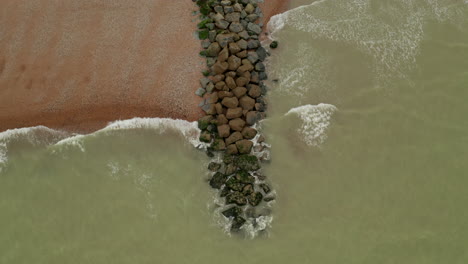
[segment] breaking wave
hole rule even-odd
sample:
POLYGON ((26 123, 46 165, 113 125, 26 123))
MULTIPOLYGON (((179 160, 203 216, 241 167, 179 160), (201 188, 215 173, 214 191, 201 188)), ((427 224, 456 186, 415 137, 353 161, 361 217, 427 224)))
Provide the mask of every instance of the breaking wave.
POLYGON ((84 152, 85 148, 83 142, 86 138, 105 135, 113 131, 129 130, 134 129, 152 129, 158 131, 160 135, 170 131, 180 133, 189 143, 196 147, 203 146, 203 143, 199 141, 199 130, 197 126, 197 122, 189 122, 184 120, 180 120, 165 118, 134 118, 132 119, 112 122, 104 128, 93 133, 84 135, 78 134, 73 134, 58 130, 51 129, 43 126, 15 129, 11 129, 0 133, 0 173, 8 160, 8 148, 13 142, 20 141, 27 142, 34 146, 48 146, 57 150, 57 147, 75 147, 84 152))
POLYGON ((335 106, 328 104, 321 104, 317 105, 306 105, 294 108, 290 110, 286 113, 286 116, 294 114, 298 116, 302 121, 302 126, 296 130, 300 133, 302 140, 309 146, 317 147, 324 143, 327 138, 327 131, 331 123, 331 119, 333 115, 337 110, 335 106))

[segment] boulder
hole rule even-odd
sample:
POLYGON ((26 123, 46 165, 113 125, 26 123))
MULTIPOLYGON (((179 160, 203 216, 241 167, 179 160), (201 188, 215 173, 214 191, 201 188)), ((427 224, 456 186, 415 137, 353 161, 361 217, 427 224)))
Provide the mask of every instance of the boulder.
POLYGON ((242 209, 238 207, 234 206, 235 207, 232 207, 223 211, 222 214, 227 218, 240 216, 242 213, 242 209))
POLYGON ((223 139, 215 139, 211 146, 214 149, 212 150, 219 151, 224 150, 226 149, 226 145, 223 139))
POLYGON ((243 10, 243 6, 241 4, 237 3, 236 2, 233 6, 234 11, 239 12, 241 12, 243 10))
POLYGON ((205 115, 207 116, 204 116, 198 120, 198 128, 201 130, 206 130, 208 126, 214 118, 210 115, 205 115))
POLYGON ((258 72, 254 71, 253 71, 251 75, 250 83, 251 82, 257 84, 261 81, 260 80, 258 72))
POLYGON ((207 60, 207 66, 209 67, 213 66, 216 62, 216 58, 214 57, 208 57, 207 60))
POLYGON ((237 141, 236 144, 238 150, 240 154, 246 154, 250 153, 253 145, 253 142, 249 140, 245 139, 243 140, 237 141))
POLYGON ((265 66, 262 62, 258 62, 255 66, 255 70, 260 72, 265 71, 265 66))
POLYGON ((221 82, 217 82, 215 85, 216 89, 218 90, 222 90, 223 88, 226 84, 224 81, 219 81, 221 82))
POLYGON ((243 132, 241 132, 244 138, 247 139, 253 139, 257 134, 257 130, 253 128, 249 127, 245 127, 242 131, 243 132))
POLYGON ((221 19, 215 22, 216 27, 220 28, 221 29, 226 29, 228 28, 230 23, 227 21, 223 19, 221 19))
POLYGON ((241 74, 247 71, 251 71, 253 70, 253 66, 250 64, 245 64, 237 68, 236 72, 239 74, 241 74))
POLYGON ((237 22, 234 22, 230 24, 229 29, 229 30, 233 32, 238 33, 244 30, 244 28, 241 23, 237 22))
POLYGON ((224 91, 219 91, 218 94, 219 99, 222 99, 226 97, 232 97, 233 95, 233 93, 232 92, 224 91))
POLYGON ((249 96, 253 98, 257 98, 257 97, 261 96, 261 92, 262 92, 260 87, 257 85, 252 84, 252 86, 251 84, 248 92, 249 96))
POLYGON ((250 14, 254 13, 255 9, 255 7, 250 3, 248 3, 245 7, 244 9, 246 13, 247 12, 249 14, 250 14))
POLYGON ((261 202, 263 198, 263 196, 260 192, 256 192, 249 195, 248 200, 249 204, 252 206, 258 206, 261 202))
POLYGON ((269 187, 270 186, 264 183, 263 183, 259 185, 262 190, 263 190, 265 194, 267 194, 271 192, 271 188, 269 187))
POLYGON ((214 172, 218 171, 221 167, 221 164, 219 163, 214 162, 210 162, 208 166, 208 169, 213 172, 214 172))
MULTIPOLYGON (((247 15, 246 20, 253 23, 260 17, 256 14, 249 14, 251 15, 247 15)), ((239 16, 240 18, 240 13, 239 16)))
POLYGON ((215 6, 214 9, 215 12, 221 14, 219 15, 224 15, 224 10, 222 6, 215 6))
POLYGON ((237 217, 235 217, 232 222, 231 226, 231 230, 233 231, 237 231, 238 230, 244 225, 246 221, 243 217, 239 216, 237 217))
POLYGON ((229 136, 230 134, 230 126, 226 124, 222 124, 224 125, 220 125, 217 127, 218 133, 219 136, 225 138, 229 136))
MULTIPOLYGON (((246 50, 247 48, 247 41, 246 41, 243 39, 240 40, 236 42, 236 43, 238 47, 242 50, 246 50)), ((240 53, 240 50, 239 51, 240 53)))
POLYGON ((207 86, 211 81, 211 80, 205 77, 200 79, 200 85, 203 87, 201 88, 206 88, 207 86))
POLYGON ((257 52, 256 52, 250 51, 252 52, 248 52, 247 58, 251 63, 255 63, 259 60, 259 56, 258 56, 257 52))
POLYGON ((242 183, 247 184, 253 184, 255 182, 255 178, 248 172, 244 170, 239 170, 241 171, 237 172, 235 176, 236 180, 242 183))
POLYGON ((238 154, 238 152, 237 148, 235 144, 230 144, 232 145, 228 145, 226 151, 227 154, 233 155, 238 154))
POLYGON ((229 66, 227 62, 219 62, 215 63, 212 67, 212 71, 217 74, 221 74, 225 72, 228 68, 229 66))
POLYGON ((248 79, 245 77, 240 77, 236 79, 236 86, 240 87, 244 87, 245 86, 249 83, 249 79, 248 79))
POLYGON ((234 191, 242 191, 245 185, 236 179, 236 177, 230 177, 226 182, 226 187, 231 190, 234 191))
POLYGON ((243 206, 247 204, 247 200, 245 196, 242 193, 238 192, 231 192, 233 193, 229 193, 226 197, 226 203, 229 204, 235 204, 239 206, 243 206))
POLYGON ((261 46, 260 41, 255 39, 249 39, 247 43, 248 49, 255 49, 261 46))
POLYGON ((219 53, 221 50, 221 49, 220 45, 216 42, 213 43, 212 42, 208 48, 207 48, 205 52, 207 57, 216 57, 219 53))
POLYGON ((222 49, 218 55, 218 62, 224 62, 228 59, 229 55, 229 49, 226 47, 222 49))
POLYGON ((203 88, 198 88, 195 92, 196 95, 202 97, 203 97, 203 96, 206 92, 207 91, 203 88))
POLYGON ((219 99, 218 94, 218 92, 214 92, 210 94, 208 98, 208 102, 212 104, 213 104, 217 103, 219 99))
POLYGON ((243 137, 241 133, 239 132, 235 132, 231 134, 225 141, 226 144, 229 145, 230 145, 238 141, 243 139, 243 137))
POLYGON ((263 47, 259 47, 256 51, 256 52, 258 55, 260 61, 264 61, 265 60, 267 56, 267 52, 263 47))
POLYGON ((267 74, 265 73, 267 72, 259 72, 259 79, 262 80, 267 80, 268 78, 267 74))
POLYGON ((223 10, 218 10, 220 11, 222 11, 215 14, 210 18, 214 19, 212 20, 216 22, 223 20, 224 19, 223 10))
POLYGON ((233 89, 237 87, 237 85, 233 78, 234 77, 228 76, 225 81, 226 84, 229 89, 233 89))
POLYGON ((231 164, 227 164, 225 168, 225 173, 226 175, 230 175, 234 174, 237 170, 237 168, 234 164, 230 163, 231 164))
POLYGON ((247 50, 243 50, 243 51, 237 53, 236 56, 240 58, 246 58, 247 56, 247 50))
POLYGON ((240 12, 233 12, 231 13, 230 13, 226 15, 225 16, 225 20, 227 20, 229 22, 240 22, 240 12))
POLYGON ((219 114, 221 115, 217 115, 216 121, 218 125, 221 125, 228 124, 228 120, 225 116, 224 114, 219 114))
POLYGON ((216 109, 214 105, 215 104, 206 104, 201 107, 204 112, 208 115, 212 115, 216 114, 216 109))
POLYGON ((247 31, 243 30, 245 31, 242 31, 238 33, 239 37, 245 40, 247 40, 251 37, 250 36, 247 31))
MULTIPOLYGON (((214 30, 210 30, 209 33, 208 37, 209 39, 212 43, 215 42, 217 34, 218 33, 214 30)), ((213 25, 214 27, 214 24, 213 25)))
POLYGON ((254 188, 252 184, 248 184, 246 185, 245 185, 242 191, 243 194, 247 196, 253 193, 254 192, 254 188))
POLYGON ((228 77, 235 78, 237 74, 235 71, 230 71, 225 73, 226 77, 228 77))
POLYGON ((249 22, 247 26, 247 30, 252 32, 258 35, 262 32, 262 30, 260 26, 254 23, 250 22, 249 22))
POLYGON ((236 107, 238 108, 230 108, 227 110, 226 117, 228 119, 233 119, 241 117, 243 113, 242 110, 244 110, 240 107, 236 107))
POLYGON ((234 37, 235 39, 234 33, 228 33, 226 34, 219 34, 216 36, 216 40, 219 44, 221 48, 222 48, 226 47, 229 43, 234 42, 234 37))
MULTIPOLYGON (((240 98, 246 94, 247 90, 245 87, 237 87, 232 91, 234 95, 238 98, 240 98)), ((240 78, 242 78, 241 76, 240 78)))
POLYGON ((236 54, 242 50, 237 43, 237 42, 235 43, 229 43, 229 50, 231 54, 236 54))
POLYGON ((247 110, 249 111, 253 109, 255 104, 255 100, 252 98, 246 95, 239 99, 239 103, 242 108, 242 109, 247 110))
POLYGON ((233 55, 231 55, 228 60, 228 69, 232 71, 234 71, 238 69, 241 64, 241 59, 233 55))
POLYGON ((208 143, 211 142, 212 138, 211 132, 210 134, 208 131, 203 131, 200 135, 199 140, 202 142, 208 143))
POLYGON ((212 93, 212 92, 214 88, 214 84, 211 82, 207 85, 206 90, 208 93, 212 93))
POLYGON ((219 74, 217 75, 216 75, 212 77, 211 78, 211 79, 213 83, 217 83, 222 81, 226 78, 225 77, 223 74, 219 74))
POLYGON ((240 155, 233 160, 234 165, 240 169, 248 171, 255 171, 260 169, 260 165, 256 156, 252 155, 240 155))
POLYGON ((246 123, 249 125, 253 125, 258 121, 262 119, 262 115, 258 112, 254 111, 249 111, 246 115, 246 123))
POLYGON ((222 114, 223 112, 223 108, 221 104, 222 103, 216 103, 215 105, 216 113, 218 114, 222 114))
POLYGON ((234 12, 234 8, 231 6, 224 6, 224 13, 229 14, 233 12, 234 12))
POLYGON ((226 97, 222 100, 221 104, 227 107, 228 108, 237 108, 239 103, 237 97, 226 97))
POLYGON ((278 41, 274 41, 270 44, 270 48, 275 49, 278 47, 278 41))
POLYGON ((212 188, 219 189, 224 185, 227 180, 228 177, 225 175, 219 172, 218 172, 214 174, 209 183, 212 188))
POLYGON ((222 6, 227 6, 231 5, 231 1, 229 0, 221 0, 223 1, 219 1, 222 6))
POLYGON ((230 120, 229 123, 230 128, 235 131, 242 131, 242 130, 245 126, 246 122, 240 118, 237 118, 230 120))

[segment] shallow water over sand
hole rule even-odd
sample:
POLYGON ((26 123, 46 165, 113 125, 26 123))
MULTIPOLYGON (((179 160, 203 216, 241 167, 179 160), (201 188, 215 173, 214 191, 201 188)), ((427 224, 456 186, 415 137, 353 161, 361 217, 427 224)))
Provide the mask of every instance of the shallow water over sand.
POLYGON ((191 123, 150 120, 138 120, 87 136, 67 140, 67 135, 44 130, 0 138, 0 255, 0 263, 344 263, 466 263, 468 238, 467 187, 468 107, 465 101, 468 96, 468 5, 460 1, 360 1, 327 0, 310 5, 313 1, 293 1, 294 6, 305 5, 274 20, 273 37, 279 39, 280 47, 270 59, 270 79, 278 79, 278 83, 270 83, 270 117, 262 124, 268 143, 272 144, 272 163, 263 166, 278 195, 270 228, 254 239, 224 233, 215 214, 214 193, 206 182, 207 157, 193 147, 196 131, 191 123))

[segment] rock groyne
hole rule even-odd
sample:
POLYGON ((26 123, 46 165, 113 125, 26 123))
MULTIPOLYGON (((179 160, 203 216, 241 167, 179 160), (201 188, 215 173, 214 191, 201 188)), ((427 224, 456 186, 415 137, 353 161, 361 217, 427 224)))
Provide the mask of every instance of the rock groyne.
POLYGON ((203 72, 204 77, 200 79, 200 87, 195 93, 203 98, 200 106, 206 115, 197 122, 201 131, 200 140, 208 144, 207 154, 215 160, 209 164, 208 168, 212 174, 209 183, 211 187, 219 190, 219 196, 225 199, 222 214, 231 220, 231 230, 240 230, 246 222, 255 224, 258 219, 270 214, 265 205, 275 199, 271 188, 261 170, 261 163, 269 160, 269 147, 264 141, 263 137, 256 128, 258 122, 266 117, 267 103, 265 97, 267 89, 263 81, 267 79, 264 62, 268 55, 267 49, 263 48, 259 40, 263 25, 257 22, 262 15, 257 0, 200 0, 195 1, 199 8, 200 21, 197 32, 203 48, 199 55, 206 57, 207 70, 203 72))

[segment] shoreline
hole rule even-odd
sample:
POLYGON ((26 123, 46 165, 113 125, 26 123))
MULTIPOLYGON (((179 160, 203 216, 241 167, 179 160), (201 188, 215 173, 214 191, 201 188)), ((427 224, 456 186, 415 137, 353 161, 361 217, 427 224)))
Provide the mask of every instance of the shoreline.
MULTIPOLYGON (((98 1, 79 3, 67 0, 60 5, 54 5, 48 0, 40 0, 42 8, 36 8, 33 3, 23 0, 15 6, 0 3, 9 13, 0 23, 7 31, 0 45, 0 131, 16 128, 41 126, 78 133, 89 133, 100 129, 113 121, 142 117, 170 118, 195 121, 204 114, 198 106, 200 99, 194 93, 199 87, 200 73, 205 67, 203 58, 199 56, 200 42, 193 36, 198 20, 192 13, 197 7, 192 1, 168 2, 164 0, 145 1, 137 8, 133 7, 133 1, 119 0, 109 4, 102 4, 98 1)), ((289 1, 270 0, 260 5, 264 14, 261 22, 266 23, 272 15, 286 11, 289 1)))

